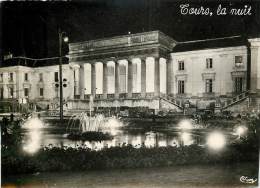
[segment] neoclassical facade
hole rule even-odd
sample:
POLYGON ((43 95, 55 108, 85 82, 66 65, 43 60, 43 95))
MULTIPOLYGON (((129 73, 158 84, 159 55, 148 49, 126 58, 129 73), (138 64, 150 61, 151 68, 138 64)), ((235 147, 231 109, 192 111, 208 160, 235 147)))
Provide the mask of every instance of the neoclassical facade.
MULTIPOLYGON (((217 107, 222 108, 247 98, 249 93, 257 97, 260 90, 260 38, 249 39, 245 44, 239 37, 231 37, 198 41, 178 42, 159 31, 147 32, 113 37, 69 44, 69 65, 63 65, 63 74, 65 79, 64 100, 67 109, 74 109, 85 110, 89 109, 89 102, 93 100, 93 104, 95 108, 126 107, 145 107, 158 110, 167 109, 181 110, 186 106, 199 106, 203 102, 207 106, 213 103, 217 107)), ((58 76, 58 66, 32 68, 20 66, 16 67, 6 67, 0 69, 0 79, 1 99, 7 98, 11 88, 22 92, 14 92, 13 97, 20 97, 24 98, 26 93, 30 93, 27 98, 38 103, 45 101, 47 105, 59 98, 59 92, 57 88, 58 76), (12 72, 18 75, 12 82, 16 84, 12 88, 10 83, 3 78, 12 72), (32 78, 29 86, 25 78, 27 72, 27 76, 32 78), (24 78, 19 78, 20 73, 24 78), (26 88, 31 88, 28 92, 26 88)))

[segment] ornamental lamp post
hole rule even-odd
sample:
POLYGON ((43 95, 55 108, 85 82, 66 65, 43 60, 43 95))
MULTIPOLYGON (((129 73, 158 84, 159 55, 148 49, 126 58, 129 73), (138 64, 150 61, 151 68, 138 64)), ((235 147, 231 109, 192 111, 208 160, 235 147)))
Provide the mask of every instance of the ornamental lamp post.
POLYGON ((59 27, 59 79, 60 95, 60 119, 62 122, 63 118, 63 85, 62 68, 62 46, 63 42, 67 43, 68 41, 68 36, 67 38, 66 33, 61 31, 59 27))

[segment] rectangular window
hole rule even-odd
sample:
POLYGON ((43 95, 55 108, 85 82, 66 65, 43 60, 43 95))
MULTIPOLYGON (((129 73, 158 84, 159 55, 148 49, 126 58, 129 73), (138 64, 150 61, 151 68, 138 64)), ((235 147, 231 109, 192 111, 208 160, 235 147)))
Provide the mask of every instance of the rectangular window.
POLYGON ((0 76, 0 82, 3 82, 3 73, 1 73, 0 76))
POLYGON ((27 97, 29 96, 29 89, 28 88, 24 88, 24 96, 27 97))
POLYGON ((184 80, 179 80, 178 83, 178 93, 180 94, 184 94, 185 90, 184 80))
POLYGON ((13 73, 9 73, 9 81, 13 81, 13 73))
POLYGON ((39 73, 39 81, 42 82, 43 80, 43 73, 39 73))
POLYGON ((239 67, 243 66, 242 56, 235 56, 235 67, 239 67))
POLYGON ((27 81, 28 81, 28 73, 25 73, 24 76, 24 80, 27 81))
POLYGON ((12 97, 13 97, 13 93, 14 91, 12 87, 10 87, 9 90, 9 96, 12 97))
POLYGON ((44 91, 43 88, 40 88, 40 97, 44 97, 43 96, 44 91))
POLYGON ((239 93, 243 92, 243 77, 235 77, 234 81, 236 82, 234 82, 235 86, 234 84, 235 90, 234 88, 235 93, 239 93))
POLYGON ((178 64, 178 70, 184 70, 184 61, 179 61, 178 64))
POLYGON ((211 79, 206 79, 206 93, 212 93, 213 91, 213 80, 211 79))
POLYGON ((59 78, 58 72, 55 72, 54 75, 54 81, 56 82, 60 81, 59 80, 58 76, 59 78))
POLYGON ((3 99, 4 98, 4 94, 3 96, 4 92, 4 88, 2 86, 0 89, 0 99, 3 99))
POLYGON ((206 68, 209 69, 213 68, 213 59, 211 58, 207 58, 206 61, 206 68))

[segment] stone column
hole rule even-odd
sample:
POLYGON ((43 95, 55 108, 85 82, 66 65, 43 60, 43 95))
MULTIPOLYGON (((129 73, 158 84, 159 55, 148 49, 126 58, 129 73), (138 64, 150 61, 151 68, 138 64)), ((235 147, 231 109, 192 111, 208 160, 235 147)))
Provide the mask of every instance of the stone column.
POLYGON ((13 98, 17 98, 17 93, 16 95, 17 91, 17 88, 15 83, 13 86, 13 98))
POLYGON ((167 80, 167 88, 166 92, 168 96, 169 95, 173 94, 174 83, 173 70, 172 61, 168 59, 166 59, 167 71, 167 78, 166 76, 167 80))
POLYGON ((106 99, 107 99, 107 84, 108 86, 107 81, 107 75, 108 77, 107 68, 107 63, 105 63, 107 62, 103 63, 103 98, 106 99))
POLYGON ((115 61, 115 98, 119 98, 119 65, 118 61, 115 61))
POLYGON ((93 96, 94 97, 95 97, 96 91, 96 74, 95 67, 95 63, 92 63, 91 66, 91 93, 93 96))
POLYGON ((141 59, 141 96, 144 97, 146 96, 146 59, 144 58, 145 59, 141 59))
POLYGON ((159 59, 160 58, 156 57, 154 59, 154 96, 160 96, 160 66, 159 59))
POLYGON ((3 87, 3 98, 6 99, 8 98, 8 88, 6 84, 4 84, 3 87))
POLYGON ((89 63, 85 63, 84 66, 84 94, 88 94, 87 95, 91 94, 91 64, 89 63))
MULTIPOLYGON (((80 93, 79 91, 80 97, 80 99, 84 99, 85 89, 84 90, 85 86, 85 82, 84 75, 85 74, 84 69, 85 69, 84 65, 81 65, 79 71, 79 89, 80 93)), ((66 79, 68 79, 67 77, 66 79)))
POLYGON ((249 39, 249 41, 251 45, 251 65, 251 70, 247 70, 250 71, 250 91, 253 93, 259 92, 260 90, 260 63, 259 65, 260 59, 260 38, 257 38, 253 39, 249 39))
POLYGON ((79 67, 75 67, 75 95, 79 95, 79 67))
POLYGON ((128 98, 132 98, 133 84, 133 77, 132 64, 132 60, 128 60, 128 74, 127 72, 128 79, 127 86, 128 84, 127 89, 127 94, 128 92, 127 96, 128 98))

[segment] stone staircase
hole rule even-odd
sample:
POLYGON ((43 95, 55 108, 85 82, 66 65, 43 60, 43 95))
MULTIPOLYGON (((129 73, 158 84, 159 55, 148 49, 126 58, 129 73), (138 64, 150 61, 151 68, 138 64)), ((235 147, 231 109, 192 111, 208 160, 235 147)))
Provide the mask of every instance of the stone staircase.
POLYGON ((182 101, 177 100, 174 98, 170 96, 166 95, 167 96, 160 97, 160 100, 163 100, 179 108, 179 109, 183 109, 184 108, 182 102, 182 101))
POLYGON ((226 101, 225 102, 221 109, 223 110, 227 109, 227 108, 239 103, 243 101, 249 97, 249 91, 245 91, 245 92, 238 94, 238 95, 233 97, 233 98, 226 101))

